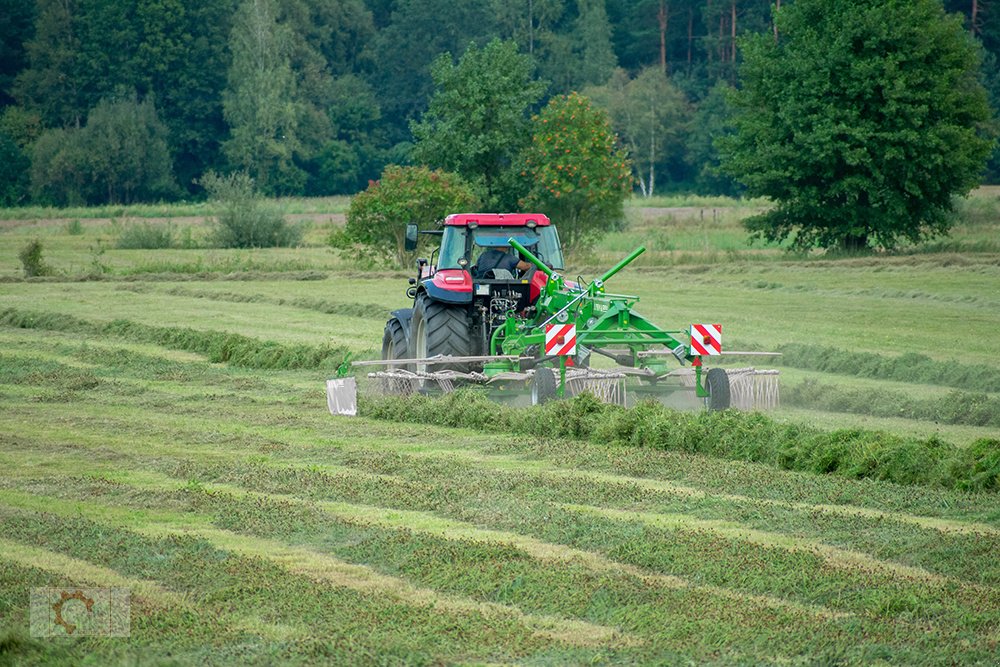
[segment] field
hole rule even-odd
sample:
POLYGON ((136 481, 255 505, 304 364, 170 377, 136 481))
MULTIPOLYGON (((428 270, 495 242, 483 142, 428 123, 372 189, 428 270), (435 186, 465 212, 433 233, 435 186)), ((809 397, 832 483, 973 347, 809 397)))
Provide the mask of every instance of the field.
MULTIPOLYGON (((619 663, 996 664, 1000 646, 1000 505, 995 471, 970 492, 936 477, 896 484, 876 477, 893 462, 877 461, 870 474, 798 472, 738 454, 704 455, 709 447, 665 448, 482 424, 481 418, 458 428, 389 418, 400 407, 363 404, 361 418, 333 418, 326 412, 323 383, 345 355, 376 357, 387 310, 405 306, 406 273, 363 264, 328 247, 324 241, 343 220, 345 200, 287 201, 292 219, 307 226, 303 247, 247 251, 205 249, 209 210, 192 206, 70 211, 0 210, 0 664, 548 664, 619 663), (29 590, 41 586, 125 587, 131 590, 131 638, 36 638, 29 633, 29 590), (130 225, 170 226, 181 247, 154 250, 118 249, 115 242, 130 225), (41 240, 49 276, 23 280, 18 253, 32 239, 41 240)), ((574 273, 592 276, 641 242, 651 250, 608 287, 641 296, 640 312, 665 326, 718 320, 732 349, 780 350, 783 406, 755 425, 878 437, 965 452, 1000 434, 1000 205, 997 191, 982 191, 962 205, 963 221, 949 240, 887 256, 791 256, 778 247, 749 246, 738 220, 762 205, 721 200, 636 200, 628 206, 630 225, 573 261, 574 273)), ((538 424, 559 416, 550 409, 537 415, 538 424)), ((772 364, 752 357, 731 363, 772 364)))

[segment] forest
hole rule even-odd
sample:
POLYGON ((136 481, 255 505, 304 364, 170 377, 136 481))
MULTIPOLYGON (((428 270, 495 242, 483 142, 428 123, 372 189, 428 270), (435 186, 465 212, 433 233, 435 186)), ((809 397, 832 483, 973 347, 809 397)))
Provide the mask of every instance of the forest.
MULTIPOLYGON (((740 43, 745 34, 776 32, 771 13, 783 0, 563 0, 17 0, 0 0, 0 181, 0 205, 70 205, 199 199, 205 195, 201 182, 207 174, 247 171, 265 194, 318 196, 357 193, 389 165, 418 163, 414 131, 425 117, 436 88, 431 72, 442 57, 457 62, 473 43, 480 48, 499 38, 529 58, 540 93, 527 113, 537 113, 555 96, 577 91, 611 111, 612 125, 632 159, 637 194, 671 193, 736 194, 739 186, 715 168, 719 159, 715 140, 732 130, 725 89, 739 86, 740 43)), ((997 54, 1000 49, 1000 2, 993 0, 946 0, 945 10, 960 14, 969 35, 981 45, 982 77, 994 110, 1000 101, 997 54)), ((1000 161, 995 154, 982 180, 994 183, 1000 175, 1000 161)))

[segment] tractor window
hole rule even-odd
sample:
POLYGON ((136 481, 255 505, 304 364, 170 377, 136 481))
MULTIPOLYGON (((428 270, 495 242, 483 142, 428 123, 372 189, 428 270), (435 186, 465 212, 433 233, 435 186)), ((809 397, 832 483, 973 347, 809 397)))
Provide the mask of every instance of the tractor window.
POLYGON ((459 268, 459 259, 468 256, 471 264, 475 265, 479 255, 487 248, 500 248, 512 251, 506 240, 513 237, 556 270, 564 270, 564 262, 560 247, 558 235, 553 225, 535 228, 519 227, 479 227, 474 229, 471 247, 467 249, 468 230, 466 227, 445 225, 437 265, 437 269, 452 269, 459 268))
POLYGON ((438 260, 438 269, 453 269, 460 268, 458 262, 466 254, 466 228, 455 226, 445 226, 442 241, 441 248, 438 260))
POLYGON ((546 262, 554 269, 562 271, 565 267, 559 239, 557 231, 554 226, 538 227, 539 240, 538 245, 538 253, 541 259, 546 262))
POLYGON ((477 228, 474 233, 474 259, 486 248, 498 248, 513 251, 508 244, 508 239, 514 238, 542 260, 556 269, 563 270, 563 260, 559 245, 558 237, 553 227, 528 228, 520 227, 499 227, 477 228))

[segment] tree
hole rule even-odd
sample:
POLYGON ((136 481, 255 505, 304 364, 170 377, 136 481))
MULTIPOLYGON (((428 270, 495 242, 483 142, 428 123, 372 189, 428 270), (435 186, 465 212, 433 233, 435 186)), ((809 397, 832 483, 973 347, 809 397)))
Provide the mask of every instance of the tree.
POLYGON ((494 20, 487 0, 398 0, 393 7, 389 24, 381 31, 375 41, 374 51, 377 55, 374 82, 390 139, 393 144, 409 140, 409 124, 425 107, 433 89, 433 82, 429 74, 430 65, 443 53, 459 54, 464 52, 470 43, 487 43, 494 34, 494 20))
POLYGON ((364 253, 373 258, 392 258, 400 269, 406 265, 405 238, 405 225, 412 222, 426 225, 442 219, 448 214, 468 210, 477 204, 476 198, 470 187, 458 175, 421 167, 402 167, 391 165, 384 170, 380 180, 370 183, 366 190, 352 198, 344 231, 344 240, 362 245, 364 253))
POLYGON ((732 87, 720 80, 697 106, 686 142, 686 160, 694 172, 693 181, 695 191, 704 194, 716 194, 737 197, 741 193, 738 184, 728 175, 721 172, 718 142, 724 137, 732 134, 732 113, 729 103, 732 87))
POLYGON ((14 97, 29 109, 39 113, 47 127, 79 127, 82 123, 88 107, 82 99, 79 81, 80 63, 80 46, 78 33, 77 0, 39 0, 34 35, 24 46, 31 67, 19 73, 14 84, 14 97))
POLYGON ((12 206, 20 203, 26 198, 30 162, 28 158, 9 134, 0 129, 0 206, 12 206))
POLYGON ((530 138, 528 110, 544 93, 546 83, 531 79, 533 67, 530 57, 518 53, 516 44, 495 39, 481 49, 472 44, 455 66, 448 54, 442 55, 432 66, 432 76, 438 88, 420 122, 411 124, 416 143, 412 156, 419 162, 458 173, 477 189, 484 204, 489 210, 513 210, 521 193, 512 190, 512 179, 504 177, 530 138))
POLYGON ((645 197, 651 197, 655 191, 657 166, 683 163, 684 145, 683 139, 687 130, 690 111, 686 98, 668 79, 658 67, 648 67, 633 80, 622 70, 617 70, 607 85, 585 90, 585 94, 609 112, 615 130, 628 147, 640 188, 645 197))
POLYGON ((576 67, 577 78, 575 84, 578 88, 587 85, 597 85, 608 80, 617 65, 617 60, 611 44, 612 30, 605 7, 605 0, 577 0, 579 14, 576 20, 573 31, 574 51, 577 56, 576 67))
POLYGON ((796 247, 893 248, 902 238, 914 242, 948 231, 953 196, 966 193, 976 184, 992 146, 987 125, 991 115, 978 74, 977 50, 957 18, 946 16, 938 0, 795 0, 776 13, 779 39, 765 33, 744 41, 743 88, 734 96, 736 136, 724 143, 724 168, 747 186, 750 195, 771 197, 776 208, 747 222, 756 236, 775 241, 793 237, 796 247))
POLYGON ((297 132, 299 117, 295 80, 290 64, 292 33, 286 25, 278 23, 274 0, 245 0, 238 11, 231 38, 232 59, 228 86, 223 97, 224 116, 229 124, 231 136, 222 147, 233 165, 248 172, 263 192, 273 194, 300 191, 305 182, 304 174, 293 164, 293 156, 298 144, 297 132))
POLYGON ((32 146, 31 189, 36 199, 62 205, 111 203, 132 203, 138 201, 151 201, 176 196, 176 186, 173 182, 166 127, 159 121, 151 99, 140 102, 133 96, 102 101, 89 113, 85 128, 54 129, 43 133, 32 146))
POLYGON ((0 108, 14 102, 11 92, 14 77, 25 67, 27 60, 25 41, 32 36, 37 2, 28 2, 24 0, 0 0, 0 16, 5 17, 0 23, 0 108))
POLYGON ((91 196, 93 200, 109 203, 132 203, 136 201, 151 201, 175 195, 176 187, 172 178, 172 165, 167 141, 168 130, 158 117, 152 100, 139 101, 134 95, 122 99, 101 101, 89 114, 86 128, 81 132, 84 149, 88 157, 88 173, 95 190, 91 196))
POLYGON ((503 39, 512 39, 529 54, 533 54, 539 36, 547 33, 555 22, 563 15, 565 0, 490 0, 491 8, 496 18, 503 39))
POLYGON ((11 206, 25 203, 29 197, 31 161, 29 157, 31 144, 41 132, 40 118, 20 107, 7 106, 0 115, 0 205, 11 206))
POLYGON ((607 113, 593 106, 589 99, 576 93, 553 98, 533 121, 534 130, 531 144, 524 154, 524 174, 532 183, 530 191, 523 201, 524 210, 539 210, 546 213, 558 224, 563 242, 569 250, 584 247, 606 232, 619 226, 623 218, 623 202, 632 188, 631 167, 625 149, 618 146, 617 138, 612 131, 607 113))

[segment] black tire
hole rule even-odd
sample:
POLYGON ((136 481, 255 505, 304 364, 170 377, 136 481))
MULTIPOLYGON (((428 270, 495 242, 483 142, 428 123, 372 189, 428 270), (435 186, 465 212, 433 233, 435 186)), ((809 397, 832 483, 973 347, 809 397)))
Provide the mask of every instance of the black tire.
MULTIPOLYGON (((472 356, 472 337, 468 318, 464 308, 445 304, 431 300, 424 295, 417 299, 410 324, 410 358, 422 358, 440 355, 461 356, 472 356)), ((472 365, 468 363, 435 365, 429 368, 426 364, 415 364, 413 369, 419 372, 446 370, 465 372, 472 370, 472 365)))
POLYGON ((731 396, 729 380, 725 370, 720 368, 709 369, 705 377, 705 387, 710 395, 707 399, 707 406, 710 411, 721 411, 729 408, 731 404, 731 396))
POLYGON ((409 357, 406 333, 401 322, 395 317, 389 319, 385 326, 382 344, 382 360, 390 360, 405 359, 409 357))
POLYGON ((532 405, 540 405, 548 402, 556 397, 557 389, 557 384, 553 370, 549 367, 541 366, 535 369, 531 385, 531 393, 532 405))

